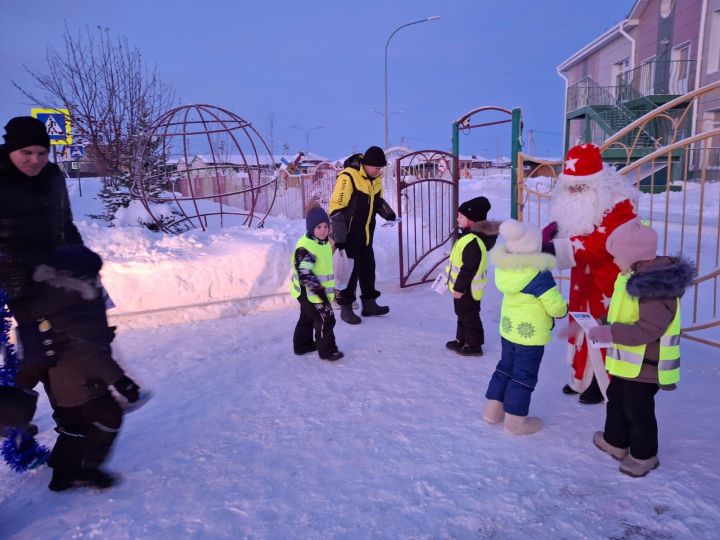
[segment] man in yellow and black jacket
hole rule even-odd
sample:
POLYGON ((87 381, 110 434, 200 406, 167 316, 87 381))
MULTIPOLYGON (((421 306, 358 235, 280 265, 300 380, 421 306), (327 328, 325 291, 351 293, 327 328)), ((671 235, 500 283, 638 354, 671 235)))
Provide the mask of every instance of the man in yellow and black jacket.
POLYGON ((373 241, 376 213, 388 221, 395 221, 396 214, 382 198, 382 168, 387 165, 384 151, 376 146, 372 146, 363 154, 355 154, 346 160, 345 167, 337 177, 329 208, 335 249, 345 250, 348 257, 354 260, 353 269, 346 288, 340 291, 337 300, 341 307, 341 319, 350 324, 359 324, 362 320, 352 311, 352 304, 356 298, 356 286, 360 283, 362 306, 362 316, 370 316, 383 315, 389 313, 389 307, 377 305, 376 300, 381 294, 375 287, 375 261, 373 249, 373 241))

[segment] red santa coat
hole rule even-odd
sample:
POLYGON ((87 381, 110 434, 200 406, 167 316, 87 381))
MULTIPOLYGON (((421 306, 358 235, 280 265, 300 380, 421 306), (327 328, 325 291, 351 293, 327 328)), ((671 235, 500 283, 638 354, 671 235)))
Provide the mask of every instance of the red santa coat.
MULTIPOLYGON (((571 271, 570 282, 569 311, 589 311, 595 319, 607 316, 610 301, 619 269, 615 264, 613 258, 606 249, 606 239, 619 226, 637 217, 633 204, 628 198, 617 204, 605 214, 601 223, 592 233, 572 237, 564 242, 570 245, 562 247, 563 239, 554 241, 560 259, 562 251, 571 251, 574 262, 571 271)), ((587 344, 581 333, 580 336, 571 334, 568 339, 572 356, 573 379, 575 390, 581 391, 590 381, 590 377, 585 377, 588 355, 587 344)), ((605 350, 601 348, 603 363, 605 359, 605 350)))

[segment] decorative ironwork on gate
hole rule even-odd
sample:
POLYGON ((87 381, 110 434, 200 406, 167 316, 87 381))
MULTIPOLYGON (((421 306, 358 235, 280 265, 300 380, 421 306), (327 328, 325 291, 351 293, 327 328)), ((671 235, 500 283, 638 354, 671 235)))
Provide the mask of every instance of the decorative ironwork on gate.
POLYGON ((453 154, 437 150, 420 150, 398 157, 395 163, 395 176, 398 180, 397 187, 398 215, 401 219, 398 228, 400 272, 400 282, 402 288, 427 282, 431 273, 446 260, 451 250, 455 229, 455 214, 458 203, 458 193, 457 158, 453 154))

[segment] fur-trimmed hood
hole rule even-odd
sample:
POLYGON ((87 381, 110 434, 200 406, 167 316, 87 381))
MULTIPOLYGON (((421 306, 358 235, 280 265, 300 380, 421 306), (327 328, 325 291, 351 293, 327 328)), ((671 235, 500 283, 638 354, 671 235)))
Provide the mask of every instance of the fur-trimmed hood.
POLYGON ((466 229, 461 229, 461 234, 471 232, 477 235, 482 241, 488 251, 490 251, 495 246, 499 233, 500 221, 492 220, 481 220, 483 221, 474 222, 470 228, 466 229))
POLYGON ((505 270, 514 270, 531 269, 539 271, 552 270, 556 265, 556 260, 554 256, 550 254, 541 252, 535 253, 509 253, 505 244, 498 244, 489 252, 489 261, 498 268, 505 270))
POLYGON ((643 261, 636 263, 633 267, 633 274, 628 280, 626 288, 627 293, 631 296, 641 298, 668 298, 681 297, 696 275, 696 268, 694 263, 681 256, 674 257, 660 256, 651 261, 643 261))
POLYGON ((500 221, 492 220, 484 220, 482 221, 474 222, 470 229, 472 232, 483 235, 490 236, 499 236, 499 231, 500 221))

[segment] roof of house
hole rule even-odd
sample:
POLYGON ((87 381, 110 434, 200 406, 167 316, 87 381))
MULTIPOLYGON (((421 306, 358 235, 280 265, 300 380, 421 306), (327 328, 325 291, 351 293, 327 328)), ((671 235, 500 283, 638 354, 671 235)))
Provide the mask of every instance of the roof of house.
MULTIPOLYGON (((638 24, 637 19, 626 18, 619 22, 579 50, 559 65, 557 67, 558 72, 564 71, 603 47, 612 41, 622 36, 621 30, 638 24)), ((638 0, 637 5, 646 0, 638 0)))

